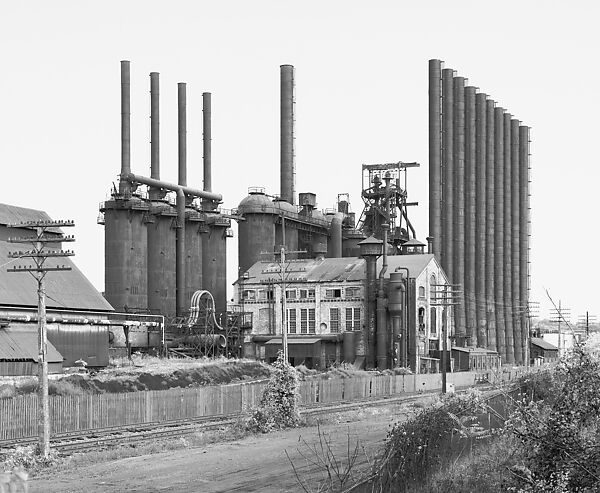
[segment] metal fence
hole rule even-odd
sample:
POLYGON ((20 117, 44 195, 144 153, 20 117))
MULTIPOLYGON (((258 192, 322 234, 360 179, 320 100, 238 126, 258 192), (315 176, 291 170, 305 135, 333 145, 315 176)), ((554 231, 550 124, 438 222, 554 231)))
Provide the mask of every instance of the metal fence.
MULTIPOLYGON (((50 396, 51 433, 56 434, 119 426, 166 422, 191 418, 216 417, 249 411, 258 405, 264 389, 267 384, 263 381, 231 384, 226 385, 114 394, 104 394, 61 396, 50 396)), ((300 387, 300 404, 305 406, 373 398, 441 389, 441 376, 437 374, 415 375, 383 375, 341 379, 314 379, 302 381, 300 387)), ((26 395, 0 399, 0 441, 37 436, 37 395, 26 395)), ((448 382, 458 387, 466 387, 491 379, 492 375, 470 372, 448 374, 448 382)), ((501 380, 512 380, 522 372, 515 371, 494 376, 501 380)))

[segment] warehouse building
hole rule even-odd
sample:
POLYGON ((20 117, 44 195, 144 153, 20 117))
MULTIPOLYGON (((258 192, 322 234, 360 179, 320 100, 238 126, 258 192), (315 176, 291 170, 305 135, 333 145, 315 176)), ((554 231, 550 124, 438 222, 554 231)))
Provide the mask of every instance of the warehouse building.
MULTIPOLYGON (((84 360, 90 367, 107 365, 110 327, 109 315, 113 312, 112 307, 93 286, 81 271, 67 258, 61 258, 60 263, 70 267, 70 271, 49 272, 45 280, 50 371, 59 371, 59 366, 74 366, 77 360, 84 360)), ((31 221, 51 221, 50 217, 43 211, 9 205, 0 204, 0 256, 3 266, 0 271, 0 359, 3 374, 36 374, 38 348, 37 343, 37 282, 28 272, 11 273, 6 270, 13 265, 27 265, 27 259, 16 259, 12 263, 8 256, 9 252, 27 249, 27 246, 7 242, 9 237, 33 237, 35 232, 31 227, 14 228, 7 225, 31 221)), ((62 236, 59 228, 49 228, 47 236, 62 236)), ((49 244, 50 248, 61 249, 59 242, 49 244)))

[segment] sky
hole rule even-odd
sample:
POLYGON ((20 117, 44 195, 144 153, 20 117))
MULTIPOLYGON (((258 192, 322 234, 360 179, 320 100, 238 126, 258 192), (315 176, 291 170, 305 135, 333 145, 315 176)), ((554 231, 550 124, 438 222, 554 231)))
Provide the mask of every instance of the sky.
MULTIPOLYGON (((553 301, 569 309, 574 320, 586 312, 600 316, 600 299, 595 281, 600 278, 600 265, 594 249, 600 241, 597 186, 600 175, 597 142, 600 131, 600 100, 595 94, 600 76, 596 55, 600 39, 598 28, 599 1, 443 1, 241 1, 44 1, 3 2, 0 18, 2 73, 0 80, 0 163, 2 175, 0 202, 47 211, 55 219, 74 219, 76 263, 100 292, 104 290, 104 230, 97 222, 99 203, 107 198, 120 167, 120 60, 131 60, 132 172, 150 175, 149 72, 161 72, 161 178, 177 181, 177 82, 187 82, 188 186, 202 187, 202 92, 212 92, 213 190, 224 195, 223 208, 236 208, 251 186, 263 186, 271 195, 279 192, 279 65, 292 63, 296 70, 296 191, 316 193, 320 209, 334 207, 338 193, 349 193, 352 210, 361 214, 361 164, 398 161, 422 163, 408 175, 408 200, 420 202, 410 216, 422 241, 428 234, 428 59, 440 58, 531 128, 532 178, 531 300, 540 302, 540 316, 548 316, 553 301)), ((228 284, 234 283, 237 270, 237 239, 228 240, 228 284)))

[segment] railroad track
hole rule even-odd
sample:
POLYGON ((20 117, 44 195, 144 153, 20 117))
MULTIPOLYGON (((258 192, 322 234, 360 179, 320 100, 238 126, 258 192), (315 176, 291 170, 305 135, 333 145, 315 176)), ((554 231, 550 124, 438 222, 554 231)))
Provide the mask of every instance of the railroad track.
MULTIPOLYGON (((234 424, 241 418, 248 416, 248 413, 239 413, 230 415, 203 417, 198 418, 113 427, 58 434, 51 436, 51 447, 64 454, 94 450, 119 445, 139 443, 149 440, 166 439, 181 437, 201 431, 208 431, 234 424)), ((425 392, 354 401, 344 401, 336 403, 319 404, 303 407, 300 411, 301 416, 317 416, 323 414, 336 413, 368 407, 381 406, 411 402, 439 393, 440 390, 425 392)), ((0 453, 14 447, 36 444, 39 437, 28 437, 26 438, 0 441, 0 453)), ((480 385, 479 390, 491 390, 492 386, 480 385)), ((498 391, 490 393, 496 395, 498 391)))

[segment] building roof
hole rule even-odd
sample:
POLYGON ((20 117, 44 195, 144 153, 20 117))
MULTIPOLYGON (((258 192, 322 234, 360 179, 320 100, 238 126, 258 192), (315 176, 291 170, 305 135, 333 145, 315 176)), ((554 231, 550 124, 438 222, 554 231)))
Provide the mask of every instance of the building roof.
MULTIPOLYGON (((0 224, 5 225, 19 223, 29 221, 51 221, 51 219, 46 212, 39 210, 21 207, 0 203, 0 224)), ((54 233, 61 233, 60 228, 48 228, 48 231, 54 233)))
POLYGON ((531 340, 531 344, 532 344, 542 349, 547 350, 551 350, 558 351, 558 348, 552 344, 548 343, 548 342, 541 338, 533 338, 532 336, 531 340))
MULTIPOLYGON (((71 267, 72 271, 63 271, 49 272, 45 279, 46 297, 46 307, 51 308, 68 309, 86 311, 113 311, 112 307, 68 257, 55 259, 58 264, 71 267)), ((7 272, 7 266, 3 266, 0 270, 0 310, 4 306, 37 307, 37 282, 28 272, 18 273, 7 272)), ((5 264, 8 260, 8 253, 19 248, 19 245, 0 241, 0 264, 5 264)), ((23 259, 15 262, 25 266, 33 262, 23 259)), ((53 263, 48 261, 49 265, 53 263)))
MULTIPOLYGON (((309 259, 291 260, 286 269, 287 275, 286 282, 326 282, 359 281, 363 280, 365 276, 365 260, 359 257, 344 257, 342 258, 309 259)), ((412 255, 400 255, 388 256, 388 268, 385 274, 385 278, 389 278, 390 274, 398 267, 408 268, 410 277, 418 277, 431 261, 435 261, 434 254, 414 254, 412 255)), ((281 268, 278 262, 259 261, 249 268, 246 275, 242 280, 245 284, 259 284, 271 282, 279 282, 281 278, 281 268)), ((377 260, 377 274, 381 271, 383 261, 381 257, 377 260)))
POLYGON ((452 346, 451 349, 453 351, 463 352, 473 354, 489 354, 493 355, 498 353, 492 349, 476 347, 469 346, 471 347, 452 346))
MULTIPOLYGON (((25 328, 20 326, 14 328, 12 327, 0 329, 0 361, 16 361, 31 360, 38 362, 38 354, 37 327, 25 328)), ((47 359, 49 363, 62 363, 63 357, 48 340, 47 347, 47 359)))

